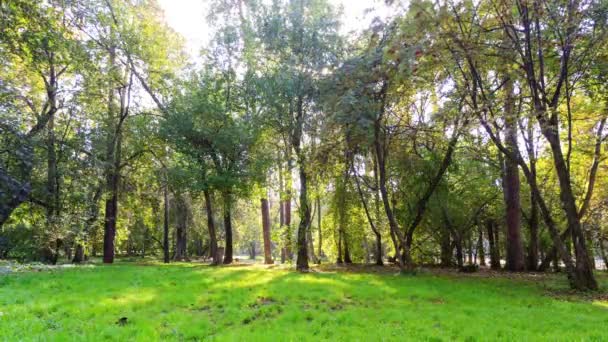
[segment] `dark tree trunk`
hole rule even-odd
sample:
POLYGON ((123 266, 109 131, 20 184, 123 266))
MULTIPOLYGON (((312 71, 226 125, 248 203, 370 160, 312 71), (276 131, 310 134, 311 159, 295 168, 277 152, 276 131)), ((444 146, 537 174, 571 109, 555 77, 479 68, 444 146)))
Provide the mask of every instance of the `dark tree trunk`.
POLYGON ((538 228, 539 224, 538 213, 538 209, 535 196, 532 193, 531 198, 531 208, 529 222, 530 238, 528 250, 528 271, 535 271, 538 269, 539 255, 539 247, 538 228))
POLYGON ((300 178, 300 217, 301 217, 297 235, 297 270, 302 271, 308 271, 309 268, 308 263, 308 258, 306 242, 306 231, 310 225, 311 213, 307 195, 307 176, 303 156, 299 156, 300 161, 299 162, 300 166, 299 170, 300 178))
POLYGON ((280 256, 281 264, 285 264, 287 257, 287 234, 286 230, 285 209, 285 204, 284 193, 285 187, 283 179, 283 167, 282 161, 280 157, 280 151, 279 154, 278 168, 279 188, 280 193, 279 204, 279 224, 280 230, 283 235, 283 238, 281 242, 280 256))
POLYGON ((461 269, 464 267, 464 260, 463 245, 461 236, 457 233, 455 234, 454 235, 454 243, 456 248, 456 252, 457 264, 458 268, 461 269))
POLYGON ((312 260, 315 264, 319 264, 316 256, 315 253, 312 234, 312 221, 314 221, 314 214, 312 218, 311 217, 311 222, 307 230, 307 245, 309 260, 312 260))
POLYGON ((473 264, 473 243, 472 238, 470 235, 467 240, 467 249, 468 253, 467 254, 468 260, 468 264, 473 264))
POLYGON ((263 232, 264 250, 264 254, 265 264, 273 264, 271 249, 270 224, 270 218, 268 201, 266 198, 262 198, 261 201, 262 223, 263 232))
POLYGON ((486 221, 486 228, 487 232, 490 251, 490 268, 496 270, 501 268, 499 250, 498 243, 495 239, 497 236, 496 229, 494 221, 490 219, 486 221))
POLYGON ((291 192, 288 188, 286 191, 286 198, 283 203, 284 214, 285 244, 285 252, 287 260, 293 261, 292 240, 291 217, 291 192))
POLYGON ((181 261, 187 260, 187 235, 188 213, 188 207, 186 202, 182 195, 178 195, 176 199, 176 236, 175 247, 174 260, 181 261))
POLYGON ((231 264, 233 261, 233 252, 232 229, 231 214, 232 202, 231 195, 227 192, 223 192, 224 208, 224 217, 225 239, 225 248, 224 255, 223 264, 231 264))
POLYGON ((251 260, 255 260, 256 256, 256 248, 255 241, 251 241, 253 242, 250 242, 250 255, 249 255, 251 260))
MULTIPOLYGON (((103 259, 103 263, 113 263, 114 259, 114 245, 116 230, 117 202, 117 192, 118 190, 116 185, 117 181, 112 180, 112 189, 110 197, 106 200, 105 211, 104 243, 103 250, 104 250, 103 259)), ((116 176, 112 176, 112 178, 116 179, 116 176)))
POLYGON ((164 211, 163 234, 163 251, 164 263, 170 263, 169 244, 169 200, 168 191, 167 176, 166 174, 163 186, 164 206, 164 211))
POLYGON ((383 265, 383 261, 382 257, 383 255, 382 238, 380 234, 379 233, 375 233, 376 241, 375 261, 375 265, 381 266, 383 265))
POLYGON ((121 143, 120 134, 118 134, 114 153, 113 154, 113 164, 108 171, 107 180, 107 188, 109 193, 109 197, 106 201, 105 206, 104 244, 103 249, 104 252, 103 257, 103 263, 113 263, 114 259, 115 247, 114 247, 116 231, 116 223, 118 212, 118 203, 119 181, 120 177, 119 173, 120 157, 120 147, 121 143))
POLYGON ((73 263, 80 263, 84 262, 85 258, 84 251, 84 247, 81 243, 77 244, 74 255, 74 257, 72 260, 73 263))
POLYGON ((321 218, 322 211, 320 197, 316 198, 317 211, 318 215, 317 216, 318 240, 318 254, 317 263, 319 264, 321 263, 321 259, 323 255, 322 248, 322 216, 321 218))
MULTIPOLYGON (((530 191, 530 216, 528 222, 530 238, 529 239, 527 265, 528 270, 535 271, 538 269, 539 255, 539 216, 537 200, 534 191, 530 191)), ((531 178, 532 176, 535 180, 537 176, 536 163, 536 155, 534 141, 534 131, 532 121, 528 119, 526 147, 530 166, 531 178)))
POLYGON ((338 232, 338 247, 337 249, 338 251, 336 263, 339 264, 343 264, 343 257, 342 259, 343 254, 343 250, 342 235, 340 229, 338 232))
POLYGON ((195 253, 197 257, 203 257, 205 254, 205 249, 203 241, 203 239, 199 237, 195 241, 195 253))
POLYGON ((585 289, 596 290, 598 286, 591 267, 584 234, 582 230, 575 199, 572 189, 568 168, 562 153, 561 147, 557 131, 558 127, 552 127, 549 129, 543 129, 543 133, 549 142, 553 153, 554 165, 559 180, 560 188, 560 197, 562 204, 571 233, 572 242, 573 242, 576 262, 575 267, 576 276, 574 280, 578 289, 585 289))
POLYGON ((47 174, 46 195, 47 233, 52 233, 55 229, 59 208, 59 187, 57 167, 56 141, 54 127, 55 119, 53 115, 49 120, 47 126, 47 139, 46 143, 47 151, 47 174))
POLYGON ((441 229, 440 257, 440 265, 443 267, 450 267, 454 265, 452 260, 453 256, 453 247, 452 242, 450 236, 450 232, 446 229, 441 229))
POLYGON ((306 117, 304 107, 303 96, 297 97, 296 112, 296 125, 291 136, 291 145, 296 153, 299 172, 300 188, 300 206, 299 211, 300 221, 297 233, 297 239, 296 244, 297 250, 296 269, 301 272, 306 272, 309 270, 306 237, 306 232, 311 222, 311 213, 307 190, 307 176, 306 169, 307 163, 305 154, 301 147, 304 130, 304 125, 306 117))
MULTIPOLYGON (((518 165, 516 161, 511 158, 507 158, 504 162, 504 179, 503 177, 504 198, 506 206, 506 224, 507 228, 506 241, 506 269, 513 271, 523 271, 525 267, 525 262, 521 232, 520 182, 518 165)), ((514 107, 513 81, 510 77, 506 77, 504 89, 506 96, 504 107, 505 111, 505 146, 513 155, 518 148, 517 141, 517 114, 514 107)))
POLYGON ((477 249, 477 253, 480 267, 481 266, 486 266, 485 255, 485 253, 483 241, 483 229, 479 227, 478 231, 479 237, 478 235, 477 249))
POLYGON ((352 260, 350 256, 347 234, 343 231, 344 252, 344 262, 347 264, 352 264, 352 260))

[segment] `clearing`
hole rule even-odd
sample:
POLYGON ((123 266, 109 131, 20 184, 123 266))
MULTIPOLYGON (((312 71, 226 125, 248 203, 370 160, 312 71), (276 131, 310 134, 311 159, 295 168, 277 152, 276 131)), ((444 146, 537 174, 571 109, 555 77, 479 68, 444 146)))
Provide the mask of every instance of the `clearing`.
MULTIPOLYGON (((252 266, 213 267, 197 264, 174 264, 170 265, 121 263, 110 266, 86 266, 35 272, 29 271, 0 276, 0 337, 4 340, 80 340, 146 341, 157 340, 405 340, 539 340, 608 340, 608 301, 600 296, 586 298, 564 294, 556 295, 566 285, 561 276, 533 276, 511 277, 505 274, 463 275, 427 269, 416 275, 398 275, 389 268, 361 267, 352 270, 326 266, 306 275, 287 270, 252 266)), ((605 288, 608 279, 604 275, 598 275, 605 288)))

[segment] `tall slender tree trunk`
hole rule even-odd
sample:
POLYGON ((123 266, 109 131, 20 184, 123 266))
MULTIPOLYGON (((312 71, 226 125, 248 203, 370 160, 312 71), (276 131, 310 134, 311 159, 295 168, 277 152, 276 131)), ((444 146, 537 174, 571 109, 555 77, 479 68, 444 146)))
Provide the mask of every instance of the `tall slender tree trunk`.
MULTIPOLYGON (((529 231, 529 241, 528 248, 527 269, 530 271, 535 271, 538 269, 539 257, 539 214, 537 200, 534 191, 530 191, 530 216, 528 221, 529 231)), ((534 132, 532 120, 528 120, 527 127, 527 137, 526 146, 530 168, 531 178, 532 176, 535 180, 537 176, 536 163, 536 155, 534 141, 534 132)))
POLYGON ((232 202, 231 195, 228 191, 223 193, 224 207, 224 217, 225 239, 225 248, 224 255, 223 264, 231 264, 233 261, 233 252, 232 229, 231 214, 232 202))
POLYGON ((496 241, 497 234, 495 231, 496 229, 494 221, 490 219, 486 220, 486 226, 487 232, 490 251, 490 265, 491 269, 495 269, 496 270, 501 268, 498 241, 496 241))
POLYGON ((344 262, 347 264, 352 264, 352 259, 351 259, 349 247, 347 235, 345 231, 343 231, 342 234, 343 234, 344 250, 344 262))
POLYGON ((321 201, 319 195, 316 199, 317 211, 318 215, 317 216, 318 240, 318 253, 317 263, 320 264, 321 262, 321 258, 323 257, 322 244, 322 218, 321 216, 322 212, 321 201))
POLYGON ((179 195, 176 199, 176 234, 175 247, 174 260, 181 261, 187 260, 187 229, 189 212, 187 203, 183 195, 179 195))
POLYGON ((558 134, 558 127, 553 127, 542 129, 543 134, 549 142, 553 155, 554 165, 558 178, 560 186, 560 198, 571 234, 575 255, 575 269, 576 275, 575 280, 577 289, 585 289, 596 290, 598 286, 592 270, 586 245, 586 240, 581 225, 575 198, 573 192, 568 168, 562 153, 561 145, 558 134))
POLYGON ((312 219, 311 217, 311 222, 307 230, 307 243, 309 259, 313 261, 313 263, 318 264, 317 256, 315 254, 312 233, 312 222, 314 219, 314 214, 312 219))
POLYGON ((453 247, 451 239, 449 230, 445 229, 441 229, 440 236, 441 241, 440 246, 440 265, 443 267, 451 267, 453 264, 452 257, 453 259, 453 247))
MULTIPOLYGON (((293 260, 293 255, 292 246, 293 244, 292 239, 291 212, 291 183, 289 180, 287 183, 287 188, 285 192, 286 196, 283 203, 284 214, 285 244, 285 250, 286 258, 291 261, 293 260)), ((288 168, 290 174, 291 176, 291 168, 288 168)))
POLYGON ((481 266, 486 266, 485 255, 484 245, 483 240, 483 229, 480 227, 478 227, 478 232, 477 253, 480 267, 481 266))
MULTIPOLYGON (((517 162, 511 158, 506 158, 504 162, 504 197, 506 205, 506 223, 507 227, 506 244, 507 249, 506 258, 506 268, 511 271, 523 271, 525 267, 525 261, 521 231, 520 181, 519 174, 519 170, 517 162)), ((514 95, 513 82, 512 78, 507 76, 504 85, 504 91, 506 96, 504 108, 505 112, 505 145, 512 154, 518 149, 517 140, 517 114, 514 107, 514 95)))
MULTIPOLYGON (((281 233, 286 235, 285 228, 285 209, 284 192, 285 188, 283 179, 284 173, 283 166, 280 153, 279 151, 278 162, 278 167, 279 189, 279 225, 281 233)), ((286 247, 286 241, 287 237, 283 236, 281 243, 280 256, 281 262, 283 265, 286 261, 287 254, 286 247)))
POLYGON ((343 264, 343 250, 342 235, 340 230, 338 228, 338 235, 337 256, 336 263, 339 264, 343 264))
POLYGON ((169 242, 169 203, 168 186, 168 182, 167 175, 165 169, 165 178, 163 186, 164 208, 163 227, 163 255, 164 263, 170 263, 169 242))
POLYGON ((291 136, 291 143, 296 154, 299 172, 300 188, 300 206, 299 211, 300 221, 297 233, 297 239, 296 243, 297 251, 296 269, 301 272, 306 272, 309 270, 306 237, 306 232, 311 222, 311 211, 308 196, 308 177, 306 168, 307 164, 305 153, 302 149, 302 142, 304 134, 304 124, 306 118, 303 99, 301 95, 297 98, 296 109, 296 125, 291 136))
POLYGON ((297 235, 297 270, 302 271, 306 271, 309 269, 308 262, 308 257, 306 243, 306 231, 310 225, 311 213, 307 195, 307 176, 303 156, 299 156, 300 162, 300 168, 299 172, 300 176, 300 217, 301 217, 297 235))
POLYGON ((261 201, 262 223, 263 236, 264 246, 264 252, 265 264, 273 264, 271 249, 270 224, 270 218, 268 201, 266 198, 262 198, 261 201))
POLYGON ((212 265, 219 265, 221 262, 218 247, 215 225, 213 215, 212 204, 210 192, 207 188, 204 191, 207 219, 207 223, 210 242, 210 253, 212 260, 212 265))
POLYGON ((59 188, 57 164, 56 145, 55 130, 54 126, 55 120, 54 114, 49 120, 47 126, 47 135, 46 139, 47 155, 47 173, 46 196, 47 201, 46 214, 47 226, 45 232, 47 236, 46 240, 54 242, 54 248, 49 248, 49 251, 54 250, 52 258, 53 264, 55 264, 58 258, 59 237, 57 235, 59 208, 59 188))

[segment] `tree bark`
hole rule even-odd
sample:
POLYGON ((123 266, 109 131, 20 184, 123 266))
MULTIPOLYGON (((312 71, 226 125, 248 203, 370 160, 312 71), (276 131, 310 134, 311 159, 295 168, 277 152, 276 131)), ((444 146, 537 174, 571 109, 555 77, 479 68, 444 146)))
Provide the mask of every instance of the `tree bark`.
POLYGON ((165 169, 165 178, 163 186, 164 206, 164 210, 163 233, 163 251, 164 263, 170 263, 169 242, 169 207, 168 182, 167 175, 165 169))
POLYGON ((306 242, 306 231, 310 225, 311 213, 307 195, 307 176, 305 168, 303 156, 299 156, 300 161, 299 175, 300 173, 300 217, 301 217, 297 235, 297 264, 296 266, 298 271, 308 271, 309 268, 308 263, 308 256, 306 242))
POLYGON ((343 234, 344 250, 344 263, 347 264, 352 264, 352 260, 350 254, 347 235, 345 231, 343 231, 342 234, 343 234))
POLYGON ((263 236, 264 246, 264 252, 265 264, 272 264, 274 263, 272 259, 271 248, 270 225, 270 218, 268 201, 266 198, 262 198, 261 201, 262 223, 263 236))
POLYGON ((486 228, 488 237, 490 252, 490 265, 491 269, 497 270, 501 268, 498 241, 496 241, 497 234, 495 231, 495 222, 489 218, 486 222, 486 228))
MULTIPOLYGON (((504 196, 506 207, 506 223, 507 227, 506 242, 506 269, 510 271, 523 271, 525 267, 523 245, 521 233, 521 216, 520 193, 520 185, 519 170, 517 162, 511 158, 507 158, 504 162, 504 196)), ((517 143, 517 115, 514 108, 513 84, 513 80, 507 76, 504 85, 504 90, 506 97, 504 106, 505 112, 505 146, 512 154, 518 148, 517 143)))
POLYGON ((223 192, 224 208, 224 217, 225 239, 225 248, 224 255, 223 264, 231 264, 233 261, 233 251, 232 230, 231 213, 232 201, 231 196, 229 192, 223 192))
POLYGON ((486 266, 485 255, 484 245, 483 240, 483 229, 479 227, 478 231, 479 237, 478 235, 477 249, 477 253, 480 267, 481 266, 486 266))
POLYGON ((204 191, 207 219, 207 223, 210 242, 210 253, 212 260, 212 265, 219 265, 221 262, 221 256, 219 255, 217 239, 215 225, 213 215, 212 205, 210 191, 206 188, 204 191))
POLYGON ((185 199, 182 194, 176 197, 176 230, 175 251, 173 259, 177 261, 183 261, 188 259, 187 254, 187 238, 188 212, 188 206, 185 199))
POLYGON ((322 212, 320 196, 316 198, 317 211, 318 215, 317 216, 318 240, 318 253, 317 263, 319 264, 321 263, 321 259, 323 255, 322 246, 322 218, 321 216, 322 212))
POLYGON ((440 234, 441 243, 440 244, 440 265, 443 267, 449 267, 453 266, 453 247, 452 242, 450 236, 450 230, 443 228, 445 229, 441 229, 440 234))
POLYGON ((72 260, 73 263, 80 263, 84 262, 85 258, 84 251, 84 246, 80 243, 76 245, 75 254, 74 252, 74 257, 72 260))

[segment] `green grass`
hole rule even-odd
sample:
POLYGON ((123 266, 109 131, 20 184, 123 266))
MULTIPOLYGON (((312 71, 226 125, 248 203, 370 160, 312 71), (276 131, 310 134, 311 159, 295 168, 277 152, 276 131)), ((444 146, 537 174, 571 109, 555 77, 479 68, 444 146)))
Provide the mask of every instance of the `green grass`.
POLYGON ((547 295, 540 285, 528 280, 437 275, 427 272, 414 276, 387 274, 333 272, 301 274, 284 270, 271 270, 258 267, 213 267, 191 264, 142 266, 133 264, 117 264, 112 266, 85 267, 54 271, 23 273, 0 276, 0 340, 92 341, 217 340, 225 341, 288 340, 315 340, 373 341, 384 340, 608 340, 608 303, 600 301, 564 301, 547 295), (129 319, 124 326, 115 323, 123 316, 129 319))

